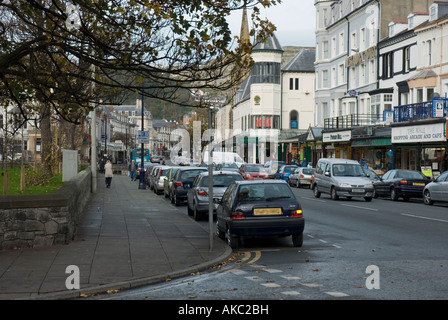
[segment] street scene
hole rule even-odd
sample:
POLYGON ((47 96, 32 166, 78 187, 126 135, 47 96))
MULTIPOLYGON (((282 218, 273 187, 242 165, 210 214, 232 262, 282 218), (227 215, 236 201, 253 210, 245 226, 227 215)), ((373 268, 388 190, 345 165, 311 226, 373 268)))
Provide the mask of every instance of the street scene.
POLYGON ((228 317, 242 314, 271 318, 297 306, 278 301, 443 300, 448 299, 448 129, 448 1, 373 0, 240 0, 223 2, 197 1, 52 1, 0 0, 0 235, 0 300, 144 301, 177 317, 228 317))

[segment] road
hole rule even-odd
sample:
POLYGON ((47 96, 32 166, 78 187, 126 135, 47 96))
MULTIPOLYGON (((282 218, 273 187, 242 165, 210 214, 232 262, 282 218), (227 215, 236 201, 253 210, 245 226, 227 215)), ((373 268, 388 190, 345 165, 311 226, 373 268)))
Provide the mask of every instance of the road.
MULTIPOLYGON (((448 257, 446 249, 448 245, 448 204, 424 205, 420 198, 406 202, 379 198, 366 203, 362 198, 349 200, 342 199, 335 201, 323 194, 319 199, 314 198, 311 190, 292 187, 293 191, 302 205, 306 221, 304 243, 301 248, 293 248, 290 238, 245 239, 234 253, 233 258, 218 268, 202 273, 156 285, 121 292, 111 295, 97 296, 93 299, 174 300, 200 300, 243 299, 278 300, 301 299, 325 300, 332 299, 359 300, 367 299, 422 300, 445 300, 448 296, 448 257)), ((204 228, 208 230, 208 221, 200 221, 204 228)), ((172 205, 161 195, 160 200, 172 205)), ((184 205, 181 209, 187 215, 187 209, 184 205)))

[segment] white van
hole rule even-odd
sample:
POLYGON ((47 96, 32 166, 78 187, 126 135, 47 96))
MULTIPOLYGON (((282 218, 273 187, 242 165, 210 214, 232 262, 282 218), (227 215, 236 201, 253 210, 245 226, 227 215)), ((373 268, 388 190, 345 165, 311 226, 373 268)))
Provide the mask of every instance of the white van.
MULTIPOLYGON (((224 163, 235 163, 240 167, 244 162, 244 161, 237 153, 231 152, 224 152, 214 151, 212 155, 212 159, 215 164, 224 163)), ((209 155, 208 151, 205 151, 203 155, 203 162, 207 164, 208 164, 209 155)))
POLYGON ((347 159, 323 158, 318 161, 314 174, 313 192, 316 198, 320 197, 321 193, 325 193, 329 194, 333 200, 337 200, 340 195, 349 199, 352 197, 363 197, 367 201, 371 201, 373 196, 374 187, 371 181, 362 169, 361 165, 356 161, 347 159))

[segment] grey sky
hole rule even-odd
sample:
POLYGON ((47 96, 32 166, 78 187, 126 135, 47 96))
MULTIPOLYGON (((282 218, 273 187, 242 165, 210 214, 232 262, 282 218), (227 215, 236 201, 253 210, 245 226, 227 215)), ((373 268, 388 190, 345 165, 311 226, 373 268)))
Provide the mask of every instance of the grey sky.
MULTIPOLYGON (((282 46, 315 46, 315 13, 314 0, 283 0, 281 4, 275 6, 267 9, 260 9, 261 17, 266 17, 277 27, 277 31, 275 33, 282 46)), ((234 34, 240 35, 241 19, 242 12, 238 11, 233 14, 229 19, 229 23, 234 34)), ((248 11, 249 20, 252 12, 248 11)))

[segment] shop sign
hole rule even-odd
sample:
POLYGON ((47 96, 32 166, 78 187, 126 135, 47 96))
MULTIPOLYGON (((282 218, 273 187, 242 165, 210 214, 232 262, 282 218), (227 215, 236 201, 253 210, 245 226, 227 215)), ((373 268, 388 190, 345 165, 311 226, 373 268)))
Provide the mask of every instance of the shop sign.
POLYGON ((433 99, 432 102, 432 117, 444 117, 445 101, 447 100, 443 99, 433 99))
POLYGON ((436 123, 427 125, 399 127, 393 127, 391 133, 392 139, 392 143, 403 143, 426 142, 431 142, 446 141, 445 133, 444 131, 445 127, 445 123, 436 123))
POLYGON ((335 132, 331 132, 323 133, 323 142, 326 143, 338 142, 345 141, 349 141, 351 138, 351 130, 349 130, 347 131, 335 132))

